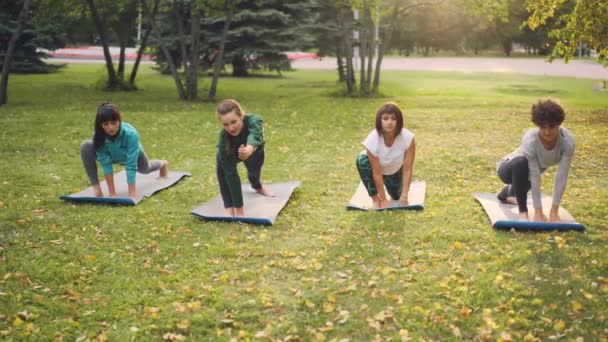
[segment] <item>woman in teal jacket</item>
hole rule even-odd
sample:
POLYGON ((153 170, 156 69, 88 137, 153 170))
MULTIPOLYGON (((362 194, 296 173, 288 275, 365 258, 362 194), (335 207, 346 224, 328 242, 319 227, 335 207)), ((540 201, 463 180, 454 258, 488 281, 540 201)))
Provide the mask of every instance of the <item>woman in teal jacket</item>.
POLYGON ((98 172, 96 160, 100 162, 108 187, 110 197, 116 197, 112 163, 118 163, 124 165, 127 174, 128 192, 129 197, 136 198, 136 172, 147 174, 160 169, 160 177, 166 177, 168 173, 168 162, 164 160, 155 160, 149 161, 140 142, 139 134, 134 127, 128 123, 122 121, 121 114, 115 105, 108 103, 102 103, 97 110, 93 140, 84 141, 81 145, 81 157, 83 164, 97 197, 103 197, 103 193, 99 184, 98 172))

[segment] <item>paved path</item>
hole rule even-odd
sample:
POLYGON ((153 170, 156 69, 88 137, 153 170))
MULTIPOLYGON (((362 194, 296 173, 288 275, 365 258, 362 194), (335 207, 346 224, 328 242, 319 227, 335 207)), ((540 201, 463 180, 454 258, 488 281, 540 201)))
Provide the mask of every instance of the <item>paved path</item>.
MULTIPOLYGON (((383 59, 382 70, 424 70, 447 71, 478 72, 508 72, 538 75, 560 76, 608 80, 608 69, 595 61, 587 60, 572 60, 567 64, 560 60, 556 60, 550 63, 543 59, 531 58, 465 58, 461 57, 433 58, 390 58, 383 59)), ((321 60, 315 59, 304 59, 292 61, 292 66, 296 69, 336 69, 336 59, 327 57, 321 60)))

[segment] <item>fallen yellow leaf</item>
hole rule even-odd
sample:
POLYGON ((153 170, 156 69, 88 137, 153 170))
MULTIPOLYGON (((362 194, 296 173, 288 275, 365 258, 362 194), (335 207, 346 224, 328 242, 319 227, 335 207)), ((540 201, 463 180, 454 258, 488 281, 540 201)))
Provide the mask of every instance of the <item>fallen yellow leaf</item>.
POLYGON ((582 309, 583 308, 582 304, 577 301, 573 300, 572 302, 571 300, 571 307, 573 312, 575 313, 579 313, 582 309))
POLYGON ((564 330, 566 326, 566 323, 562 320, 561 319, 557 321, 556 322, 553 327, 556 331, 560 332, 564 330))

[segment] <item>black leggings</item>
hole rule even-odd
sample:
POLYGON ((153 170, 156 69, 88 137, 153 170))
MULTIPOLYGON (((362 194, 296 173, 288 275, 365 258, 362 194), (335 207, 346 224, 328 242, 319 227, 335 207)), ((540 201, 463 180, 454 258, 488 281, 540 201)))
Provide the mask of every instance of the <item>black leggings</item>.
POLYGON ((510 186, 506 188, 497 196, 502 200, 508 196, 515 196, 518 204, 519 212, 522 213, 528 211, 527 204, 527 193, 531 188, 531 184, 529 180, 529 173, 528 160, 523 156, 517 156, 501 165, 498 170, 498 174, 501 180, 506 184, 510 184, 510 186))

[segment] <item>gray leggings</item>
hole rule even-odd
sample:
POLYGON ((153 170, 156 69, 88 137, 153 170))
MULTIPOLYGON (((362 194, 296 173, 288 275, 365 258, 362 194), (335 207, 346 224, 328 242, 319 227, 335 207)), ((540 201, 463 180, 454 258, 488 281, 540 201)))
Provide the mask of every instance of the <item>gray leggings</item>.
MULTIPOLYGON (((95 185, 99 183, 96 152, 92 140, 82 141, 81 148, 81 160, 92 185, 95 185)), ((149 161, 145 153, 139 154, 137 165, 137 172, 144 174, 148 174, 154 171, 159 170, 162 164, 159 160, 155 160, 149 161)))

